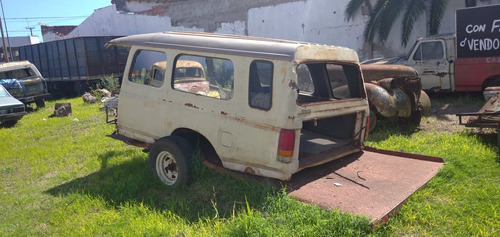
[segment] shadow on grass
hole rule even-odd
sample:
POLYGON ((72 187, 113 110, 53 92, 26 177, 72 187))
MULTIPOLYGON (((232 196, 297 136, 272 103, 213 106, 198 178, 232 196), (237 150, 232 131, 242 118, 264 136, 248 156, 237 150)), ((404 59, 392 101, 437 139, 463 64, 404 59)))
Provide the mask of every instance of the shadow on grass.
POLYGON ((194 182, 188 187, 169 188, 148 173, 147 155, 136 156, 117 165, 110 165, 109 160, 123 158, 125 152, 115 151, 110 151, 97 157, 101 162, 101 170, 83 177, 71 181, 45 191, 54 196, 64 196, 76 193, 81 193, 106 200, 108 204, 118 208, 127 203, 141 203, 153 209, 161 211, 169 211, 189 221, 194 221, 205 218, 222 217, 230 217, 234 211, 239 211, 246 206, 246 199, 251 207, 258 208, 263 205, 268 195, 275 191, 271 187, 252 181, 236 179, 227 175, 217 173, 203 166, 197 157, 194 163, 194 182))
POLYGON ((478 139, 481 143, 497 148, 497 152, 498 154, 496 158, 496 162, 500 164, 500 135, 492 129, 488 129, 482 130, 477 129, 473 130, 469 130, 463 133, 469 137, 474 137, 478 139))
POLYGON ((369 133, 368 140, 374 142, 379 142, 385 140, 389 137, 393 135, 397 135, 410 136, 415 133, 421 130, 417 126, 400 123, 395 120, 382 120, 377 122, 377 126, 375 127, 374 131, 369 133))

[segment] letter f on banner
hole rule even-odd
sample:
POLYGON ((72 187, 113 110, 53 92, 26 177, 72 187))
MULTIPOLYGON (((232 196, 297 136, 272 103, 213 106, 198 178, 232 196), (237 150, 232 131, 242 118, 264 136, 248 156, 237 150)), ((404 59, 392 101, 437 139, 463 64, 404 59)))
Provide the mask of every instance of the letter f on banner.
POLYGON ((492 25, 491 32, 494 32, 496 27, 497 28, 498 28, 499 33, 500 31, 500 19, 497 19, 493 21, 492 25))

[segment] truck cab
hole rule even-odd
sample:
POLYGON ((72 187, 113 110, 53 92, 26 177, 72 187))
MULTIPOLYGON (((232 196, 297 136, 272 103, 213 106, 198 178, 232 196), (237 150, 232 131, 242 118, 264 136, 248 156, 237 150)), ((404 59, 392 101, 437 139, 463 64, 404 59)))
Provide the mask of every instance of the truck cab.
POLYGON ((455 91, 454 74, 455 46, 455 39, 453 34, 445 34, 443 35, 437 35, 433 37, 418 39, 406 56, 398 60, 397 64, 405 65, 413 68, 419 73, 417 74, 421 77, 422 89, 435 92, 440 91, 455 91))
POLYGON ((46 82, 36 67, 28 61, 22 61, 18 62, 0 63, 0 83, 8 90, 10 94, 23 103, 27 105, 32 103, 36 103, 37 107, 45 107, 45 100, 50 98, 50 94, 48 92, 46 82))
POLYGON ((500 19, 497 18, 500 11, 500 5, 491 5, 487 6, 458 9, 456 13, 456 33, 441 34, 419 39, 405 57, 388 60, 371 60, 365 63, 401 64, 415 68, 421 77, 422 89, 432 92, 445 91, 458 92, 462 91, 473 92, 484 91, 486 87, 500 86, 500 19))

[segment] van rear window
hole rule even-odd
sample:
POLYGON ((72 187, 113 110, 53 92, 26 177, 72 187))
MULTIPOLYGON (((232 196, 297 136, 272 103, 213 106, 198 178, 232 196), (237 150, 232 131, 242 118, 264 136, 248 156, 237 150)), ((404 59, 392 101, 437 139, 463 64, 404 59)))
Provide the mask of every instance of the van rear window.
POLYGON ((301 95, 305 95, 309 98, 303 101, 299 95, 299 103, 304 102, 308 102, 321 101, 335 99, 362 98, 364 94, 360 75, 360 71, 357 66, 353 65, 330 63, 306 63, 297 65, 297 72, 299 92, 301 95))

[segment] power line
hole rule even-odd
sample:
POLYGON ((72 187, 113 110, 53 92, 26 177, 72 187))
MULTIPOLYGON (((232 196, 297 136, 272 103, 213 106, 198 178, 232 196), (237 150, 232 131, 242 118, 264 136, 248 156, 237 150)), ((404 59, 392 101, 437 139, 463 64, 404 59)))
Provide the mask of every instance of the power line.
POLYGON ((80 18, 89 17, 87 16, 66 16, 62 17, 23 17, 7 18, 4 19, 8 20, 24 20, 28 19, 32 20, 37 19, 59 19, 76 18, 80 18))

